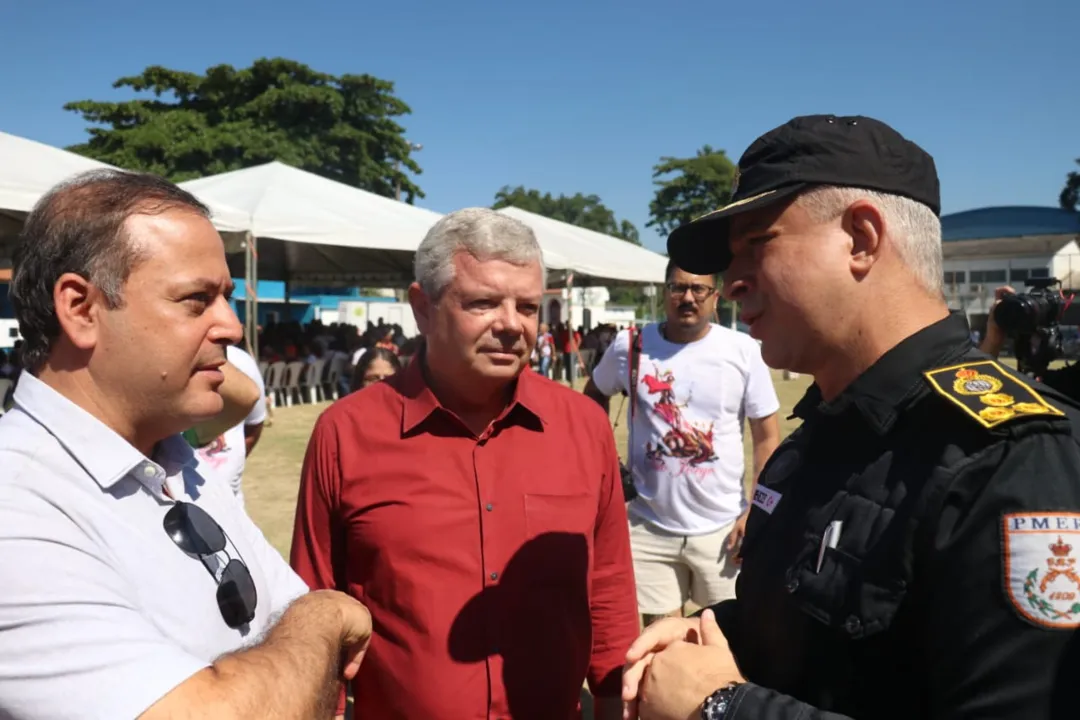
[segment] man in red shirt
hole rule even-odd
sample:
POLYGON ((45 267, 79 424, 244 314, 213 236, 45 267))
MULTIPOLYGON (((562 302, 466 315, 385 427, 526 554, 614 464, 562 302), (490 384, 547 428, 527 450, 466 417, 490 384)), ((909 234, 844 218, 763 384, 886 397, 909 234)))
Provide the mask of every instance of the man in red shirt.
POLYGON ((625 653, 638 633, 634 583, 618 458, 608 418, 591 400, 529 370, 545 276, 540 249, 531 230, 520 222, 486 209, 467 209, 448 215, 433 226, 417 251, 409 298, 425 345, 404 372, 337 401, 317 422, 304 463, 291 558, 293 567, 312 588, 339 588, 364 602, 373 616, 374 637, 353 688, 357 717, 469 720, 476 718, 535 718, 545 720, 575 717, 584 678, 596 697, 596 718, 621 718, 620 682, 625 653))

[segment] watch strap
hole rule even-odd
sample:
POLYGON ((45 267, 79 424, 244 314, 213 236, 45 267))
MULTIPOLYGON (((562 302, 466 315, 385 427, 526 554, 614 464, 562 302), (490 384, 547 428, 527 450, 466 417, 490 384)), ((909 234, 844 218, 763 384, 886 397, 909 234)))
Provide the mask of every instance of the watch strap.
POLYGON ((701 714, 701 720, 725 720, 728 710, 731 706, 736 693, 740 687, 739 683, 732 682, 708 696, 703 702, 701 714))

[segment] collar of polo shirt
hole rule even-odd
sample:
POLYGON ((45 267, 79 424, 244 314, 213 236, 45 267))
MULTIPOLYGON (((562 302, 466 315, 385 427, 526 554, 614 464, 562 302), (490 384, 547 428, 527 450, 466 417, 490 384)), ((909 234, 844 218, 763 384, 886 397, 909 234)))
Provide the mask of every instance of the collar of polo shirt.
MULTIPOLYGON (((130 474, 146 485, 161 489, 167 471, 156 462, 146 457, 117 433, 86 411, 28 372, 24 372, 20 377, 14 396, 15 404, 53 435, 100 486, 107 490, 130 474)), ((180 435, 164 439, 157 447, 156 460, 178 466, 194 466, 196 458, 193 451, 180 435)))

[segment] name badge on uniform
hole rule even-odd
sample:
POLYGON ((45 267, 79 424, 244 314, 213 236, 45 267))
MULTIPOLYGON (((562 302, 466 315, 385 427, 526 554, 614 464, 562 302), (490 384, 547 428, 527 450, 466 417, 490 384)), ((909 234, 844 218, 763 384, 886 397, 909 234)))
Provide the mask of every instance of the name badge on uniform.
POLYGON ((1080 553, 1080 513, 1048 511, 1006 514, 1003 519, 1003 561, 1008 597, 1019 614, 1033 624, 1052 629, 1070 629, 1080 627, 1080 568, 1077 564, 1077 557, 1080 553))
POLYGON ((758 485, 754 491, 752 504, 767 513, 771 515, 776 506, 782 497, 782 494, 766 487, 758 485))

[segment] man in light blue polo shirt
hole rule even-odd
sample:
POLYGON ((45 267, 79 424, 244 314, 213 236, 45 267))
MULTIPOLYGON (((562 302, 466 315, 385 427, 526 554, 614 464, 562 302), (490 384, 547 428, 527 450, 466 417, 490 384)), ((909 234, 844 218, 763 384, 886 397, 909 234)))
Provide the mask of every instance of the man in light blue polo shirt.
POLYGON ((159 177, 97 170, 51 190, 28 217, 16 256, 11 295, 24 339, 24 367, 12 410, 0 419, 0 718, 18 720, 63 718, 330 717, 337 700, 337 678, 354 676, 370 634, 370 618, 362 604, 338 592, 310 592, 242 511, 227 484, 203 479, 194 451, 179 433, 220 413, 225 347, 240 338, 240 326, 228 303, 231 282, 220 237, 209 222, 207 209, 189 194, 159 177))

